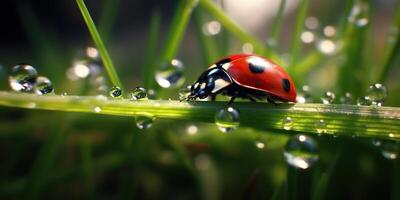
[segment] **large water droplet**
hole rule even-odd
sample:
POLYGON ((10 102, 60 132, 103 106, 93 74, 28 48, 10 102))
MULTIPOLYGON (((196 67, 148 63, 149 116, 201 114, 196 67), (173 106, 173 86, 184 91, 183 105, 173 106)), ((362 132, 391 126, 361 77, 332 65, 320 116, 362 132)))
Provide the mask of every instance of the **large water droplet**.
POLYGON ((286 130, 291 130, 291 129, 293 126, 293 121, 291 117, 285 117, 282 122, 283 128, 286 130))
POLYGON ((154 119, 154 116, 153 116, 149 114, 140 114, 140 113, 135 116, 136 126, 140 129, 147 129, 152 127, 154 119))
POLYGON ((323 104, 330 104, 334 101, 335 97, 335 94, 333 92, 329 91, 328 91, 326 92, 325 92, 323 97, 321 99, 323 104))
POLYGON ((36 83, 34 87, 34 90, 36 94, 43 95, 48 94, 53 92, 53 87, 52 83, 48 78, 43 76, 38 76, 40 77, 37 77, 36 83))
POLYGON ((122 92, 121 88, 117 86, 113 86, 110 91, 109 94, 111 97, 116 98, 122 97, 122 92))
POLYGON ((353 6, 349 17, 348 19, 350 23, 354 24, 357 27, 363 27, 367 25, 369 21, 368 16, 369 9, 368 4, 361 1, 357 1, 353 6))
POLYGON ((368 95, 367 95, 370 100, 371 100, 372 104, 376 105, 381 106, 384 101, 386 100, 387 96, 387 90, 385 86, 379 83, 374 83, 376 84, 371 85, 368 90, 368 95))
POLYGON ((9 84, 12 90, 19 92, 30 92, 32 91, 36 81, 37 77, 37 72, 35 68, 33 66, 25 64, 15 65, 11 70, 11 73, 9 77, 9 84))
POLYGON ((184 67, 183 63, 179 60, 178 59, 174 59, 169 62, 162 64, 159 70, 156 71, 155 78, 157 82, 161 87, 166 88, 172 88, 181 86, 184 82, 185 80, 183 76, 184 67))
POLYGON ((215 123, 220 131, 225 132, 229 132, 233 131, 240 125, 239 118, 240 117, 239 112, 235 109, 231 107, 227 107, 229 108, 225 108, 218 111, 217 112, 214 119, 215 119, 215 123))
POLYGON ((299 134, 294 136, 287 142, 284 153, 284 156, 288 164, 294 167, 302 169, 306 169, 312 166, 317 162, 319 158, 317 146, 316 142, 310 137, 308 136, 299 134))
POLYGON ((352 97, 351 93, 346 92, 344 96, 340 97, 340 103, 343 104, 352 105, 353 103, 353 95, 352 97))
POLYGON ((369 106, 373 103, 372 102, 369 98, 368 96, 363 96, 365 97, 361 97, 357 99, 357 105, 362 106, 369 106))
POLYGON ((326 133, 327 133, 327 123, 322 119, 318 120, 317 121, 315 124, 315 127, 317 131, 319 134, 326 133))
POLYGON ((131 100, 137 100, 141 99, 146 98, 147 94, 145 89, 141 87, 137 87, 132 91, 131 96, 131 100))

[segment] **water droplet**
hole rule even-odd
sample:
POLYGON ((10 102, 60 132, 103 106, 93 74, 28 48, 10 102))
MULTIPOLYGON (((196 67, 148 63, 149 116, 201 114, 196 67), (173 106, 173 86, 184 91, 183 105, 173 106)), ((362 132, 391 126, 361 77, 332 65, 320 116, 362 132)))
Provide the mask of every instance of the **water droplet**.
POLYGON ((346 92, 344 96, 340 97, 340 103, 343 104, 352 105, 353 103, 353 98, 351 94, 351 93, 346 92))
POLYGON ((329 26, 324 27, 323 32, 326 37, 332 37, 336 34, 336 30, 334 26, 327 25, 329 26))
POLYGON ((369 98, 368 96, 366 96, 358 98, 357 103, 357 105, 362 106, 369 106, 373 103, 372 102, 369 98))
POLYGON ((113 86, 110 91, 109 94, 110 96, 114 98, 118 98, 122 97, 122 92, 121 88, 117 86, 113 86))
POLYGON ((137 87, 132 91, 131 96, 131 100, 137 100, 141 99, 146 98, 147 94, 145 89, 141 87, 137 87))
POLYGON ((156 91, 153 89, 149 89, 147 92, 148 99, 156 99, 157 95, 156 91))
POLYGON ((210 36, 219 34, 221 30, 221 24, 217 21, 212 21, 205 23, 203 26, 203 32, 205 35, 209 35, 210 36))
POLYGON ((377 147, 381 146, 382 143, 381 140, 377 139, 372 139, 372 144, 377 147))
POLYGON ((298 96, 297 94, 296 101, 299 103, 311 103, 312 101, 311 93, 310 90, 311 90, 309 86, 307 85, 303 85, 302 88, 301 92, 299 92, 298 96))
POLYGON ((288 164, 294 167, 302 169, 306 169, 312 166, 317 162, 319 158, 317 146, 316 142, 311 137, 304 135, 299 134, 301 135, 296 135, 291 138, 287 143, 285 147, 284 156, 288 164))
POLYGON ((334 41, 327 39, 321 39, 323 40, 319 40, 317 44, 317 49, 322 53, 328 55, 332 55, 336 53, 337 47, 336 43, 334 41))
POLYGON ((189 125, 186 130, 187 134, 192 135, 193 135, 197 134, 198 130, 198 127, 194 125, 189 125))
POLYGON ((240 125, 239 118, 240 117, 239 112, 235 109, 231 107, 227 107, 229 108, 225 108, 218 111, 217 112, 214 118, 215 120, 215 122, 219 130, 226 133, 226 132, 230 132, 236 130, 236 128, 240 125))
POLYGON ((86 56, 88 56, 90 58, 95 60, 99 59, 99 53, 97 49, 93 47, 87 47, 86 50, 86 56))
POLYGON ((43 76, 38 76, 40 77, 37 77, 36 83, 34 87, 34 89, 35 93, 39 95, 43 95, 51 93, 53 93, 53 87, 52 83, 48 78, 43 76))
POLYGON ((68 93, 66 92, 64 92, 60 95, 63 96, 68 96, 68 93))
POLYGON ((328 91, 326 92, 325 92, 323 97, 321 99, 323 104, 330 104, 334 101, 335 97, 335 94, 333 92, 329 91, 328 91))
POLYGON ((285 117, 283 120, 282 125, 283 123, 283 128, 286 130, 291 130, 291 129, 293 126, 293 121, 291 117, 285 117))
POLYGON ((315 40, 315 36, 313 32, 309 31, 304 31, 301 35, 301 39, 303 42, 308 44, 314 42, 315 40))
POLYGON ((319 134, 327 133, 327 123, 322 119, 318 120, 315 124, 315 127, 316 129, 319 134))
POLYGON ((179 94, 179 99, 180 101, 184 101, 187 100, 189 95, 190 95, 191 89, 191 85, 186 85, 188 86, 185 86, 181 88, 180 87, 179 94))
POLYGON ((183 76, 184 65, 183 64, 180 60, 176 59, 173 59, 169 62, 165 63, 161 65, 160 69, 156 71, 155 78, 157 82, 161 87, 166 88, 170 88, 179 87, 183 84, 185 80, 183 76))
POLYGON ((93 109, 93 111, 97 113, 101 112, 101 108, 99 106, 95 106, 93 109))
POLYGON ((384 101, 386 100, 387 96, 387 90, 385 86, 379 83, 374 83, 376 84, 371 85, 368 90, 368 94, 367 95, 369 99, 374 105, 381 106, 384 101))
POLYGON ((400 153, 400 143, 399 143, 395 141, 382 141, 381 145, 380 147, 382 156, 386 158, 386 159, 393 160, 398 158, 400 153))
POLYGON ((152 127, 154 119, 154 116, 150 114, 144 113, 139 113, 135 116, 136 126, 140 129, 148 129, 152 127))
POLYGON ((254 48, 252 44, 250 43, 247 43, 243 44, 242 48, 242 52, 247 54, 251 54, 254 53, 254 48))
POLYGON ((255 144, 255 146, 259 149, 264 149, 265 145, 264 143, 260 141, 256 141, 255 144))
POLYGON ((367 25, 369 21, 368 19, 368 15, 369 9, 368 4, 361 1, 357 1, 352 8, 349 18, 348 17, 349 22, 353 24, 357 27, 363 27, 367 25))
POLYGON ((313 30, 317 28, 318 28, 319 24, 319 22, 317 18, 312 16, 308 17, 307 17, 305 21, 305 26, 309 29, 313 30))
POLYGON ((32 91, 37 78, 37 72, 35 68, 33 66, 25 64, 15 65, 11 70, 11 74, 9 77, 9 84, 12 90, 19 92, 30 92, 32 91))
POLYGON ((76 80, 79 78, 84 78, 88 77, 90 73, 90 69, 87 62, 85 61, 78 61, 74 63, 72 67, 67 70, 67 77, 71 80, 76 80))

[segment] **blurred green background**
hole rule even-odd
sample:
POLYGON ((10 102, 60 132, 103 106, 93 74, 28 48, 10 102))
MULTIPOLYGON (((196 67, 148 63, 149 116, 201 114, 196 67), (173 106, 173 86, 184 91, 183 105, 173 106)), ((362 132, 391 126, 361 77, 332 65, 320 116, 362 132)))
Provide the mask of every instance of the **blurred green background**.
MULTIPOLYGON (((151 129, 138 129, 133 118, 19 109, 1 107, 0 124, 0 198, 9 199, 178 199, 400 199, 400 159, 387 159, 381 154, 388 149, 373 145, 371 139, 320 136, 313 138, 318 142, 319 160, 308 170, 300 170, 287 165, 283 153, 289 134, 256 131, 246 126, 228 134, 220 133, 215 125, 187 121, 155 120, 151 129)), ((298 92, 304 95, 302 85, 309 85, 312 102, 320 103, 324 91, 333 91, 336 95, 335 104, 347 92, 352 93, 354 105, 357 98, 364 96, 372 83, 381 82, 389 91, 384 106, 399 106, 400 93, 399 74, 399 2, 394 0, 348 1, 286 1, 282 21, 278 21, 277 15, 281 0, 220 0, 214 2, 245 30, 258 38, 266 48, 279 58, 279 62, 294 77, 298 92), (386 76, 380 76, 387 66, 386 76), (360 11, 354 10, 357 4, 360 11)), ((0 8, 0 64, 1 90, 9 90, 7 75, 12 66, 19 63, 28 63, 36 67, 39 73, 51 78, 56 94, 81 95, 107 94, 110 87, 101 63, 87 55, 88 47, 94 46, 75 1, 69 0, 52 1, 48 0, 16 0, 3 2, 0 8), (87 62, 97 65, 84 76, 73 70, 77 62, 87 62)), ((155 82, 146 69, 157 69, 160 55, 165 49, 165 42, 174 31, 171 24, 180 1, 87 0, 86 3, 106 45, 122 82, 128 90, 138 86, 154 86, 160 99, 178 99, 178 89, 162 89, 146 82, 155 82), (153 49, 148 49, 152 21, 158 36, 153 49)), ((200 73, 215 60, 234 53, 252 53, 254 48, 251 44, 240 40, 216 20, 202 6, 195 9, 175 57, 183 62, 186 68, 184 75, 187 84, 193 83, 200 73)), ((398 158, 399 149, 398 144, 390 149, 398 158)))

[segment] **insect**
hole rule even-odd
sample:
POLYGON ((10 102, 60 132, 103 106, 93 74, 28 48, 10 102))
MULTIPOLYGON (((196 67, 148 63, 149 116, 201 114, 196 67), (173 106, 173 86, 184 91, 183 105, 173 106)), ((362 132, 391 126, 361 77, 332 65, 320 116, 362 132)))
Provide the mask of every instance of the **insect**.
POLYGON ((251 101, 262 100, 266 100, 274 104, 278 101, 283 102, 296 102, 296 90, 292 79, 282 68, 273 62, 263 57, 252 54, 236 54, 222 59, 209 67, 206 71, 202 73, 196 82, 192 85, 187 100, 194 100, 198 98, 203 99, 209 97, 214 101, 217 94, 231 96, 229 103, 230 105, 237 97, 250 99, 251 101))

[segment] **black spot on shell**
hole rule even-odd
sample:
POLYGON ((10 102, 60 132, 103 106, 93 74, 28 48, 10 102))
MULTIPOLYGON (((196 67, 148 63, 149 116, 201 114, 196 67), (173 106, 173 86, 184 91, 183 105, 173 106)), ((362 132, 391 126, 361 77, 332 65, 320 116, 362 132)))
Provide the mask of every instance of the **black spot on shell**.
POLYGON ((256 64, 249 62, 249 65, 248 63, 250 71, 254 73, 263 73, 265 69, 265 66, 263 65, 256 64))
POLYGON ((289 92, 290 90, 290 83, 288 79, 282 79, 282 82, 283 88, 285 92, 289 92))
POLYGON ((226 58, 226 59, 221 60, 214 64, 218 65, 216 66, 219 67, 223 65, 223 64, 228 63, 232 61, 230 58, 226 58))

